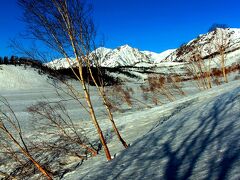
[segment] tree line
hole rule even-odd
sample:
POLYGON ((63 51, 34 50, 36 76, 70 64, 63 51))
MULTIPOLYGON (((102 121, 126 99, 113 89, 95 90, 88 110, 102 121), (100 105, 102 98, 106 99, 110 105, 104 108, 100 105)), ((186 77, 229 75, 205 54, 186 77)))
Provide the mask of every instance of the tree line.
POLYGON ((11 65, 26 65, 37 66, 41 66, 42 64, 42 62, 38 60, 34 60, 30 58, 25 57, 11 56, 10 57, 6 56, 2 57, 0 55, 0 64, 11 65))
MULTIPOLYGON (((26 69, 28 65, 30 67, 35 68, 40 75, 45 74, 49 76, 51 78, 56 78, 62 81, 71 78, 71 79, 75 79, 77 80, 76 76, 72 73, 72 68, 77 75, 79 72, 77 68, 77 67, 70 68, 54 69, 49 67, 45 65, 39 60, 35 60, 30 58, 24 57, 13 56, 9 57, 7 56, 3 56, 5 57, 0 57, 0 65, 9 65, 20 66, 24 66, 25 70, 26 69)), ((93 76, 96 77, 97 84, 99 84, 103 81, 106 86, 110 85, 119 84, 120 80, 109 75, 108 74, 109 68, 103 68, 91 67, 93 76)), ((90 77, 90 75, 87 69, 87 67, 83 67, 83 74, 84 78, 89 85, 93 85, 94 87, 94 83, 90 77)))

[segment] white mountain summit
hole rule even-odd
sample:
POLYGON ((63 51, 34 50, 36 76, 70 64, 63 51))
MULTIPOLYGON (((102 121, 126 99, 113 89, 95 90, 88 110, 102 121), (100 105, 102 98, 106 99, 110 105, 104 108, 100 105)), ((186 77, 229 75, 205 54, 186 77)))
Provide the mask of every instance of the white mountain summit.
MULTIPOLYGON (((111 49, 103 47, 98 48, 93 52, 90 55, 90 57, 94 58, 96 61, 96 57, 98 62, 101 67, 109 67, 130 66, 141 66, 142 64, 146 65, 147 64, 154 64, 158 62, 159 62, 170 54, 173 50, 164 51, 164 52, 160 54, 148 51, 140 51, 136 48, 133 48, 128 45, 124 45, 119 47, 115 49, 111 49)), ((56 69, 67 68, 69 67, 69 63, 67 62, 65 58, 60 58, 46 64, 49 66, 56 69)), ((73 60, 75 59, 70 59, 70 62, 72 66, 76 66, 76 62, 73 60)))
POLYGON ((150 60, 149 56, 139 51, 138 49, 130 47, 129 45, 123 45, 125 46, 121 46, 107 53, 101 60, 100 66, 107 67, 127 66, 133 66, 137 64, 138 63, 144 62, 147 63, 151 63, 150 60))
POLYGON ((150 57, 151 62, 153 62, 155 64, 160 63, 166 58, 173 52, 177 49, 171 49, 164 51, 160 53, 157 53, 149 51, 140 51, 150 57))

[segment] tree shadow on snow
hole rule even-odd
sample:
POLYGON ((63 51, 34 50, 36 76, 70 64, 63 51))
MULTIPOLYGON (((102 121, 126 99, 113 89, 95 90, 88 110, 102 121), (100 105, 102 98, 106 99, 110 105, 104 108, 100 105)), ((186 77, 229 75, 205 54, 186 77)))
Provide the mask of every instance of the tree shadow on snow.
POLYGON ((166 179, 170 180, 179 179, 225 179, 240 178, 240 100, 239 91, 240 93, 240 87, 230 93, 222 95, 213 100, 199 106, 191 106, 184 109, 178 114, 171 117, 163 124, 158 124, 152 130, 137 141, 125 151, 124 151, 112 161, 99 167, 95 171, 91 171, 82 179, 166 179))

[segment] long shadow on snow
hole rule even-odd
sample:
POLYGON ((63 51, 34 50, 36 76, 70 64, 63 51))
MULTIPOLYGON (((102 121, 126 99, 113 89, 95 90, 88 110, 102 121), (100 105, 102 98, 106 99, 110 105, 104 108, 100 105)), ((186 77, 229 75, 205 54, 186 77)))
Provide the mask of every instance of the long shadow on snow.
POLYGON ((225 179, 240 178, 240 119, 240 95, 239 97, 240 87, 230 93, 222 95, 213 100, 206 103, 201 103, 201 106, 195 106, 184 109, 180 114, 177 114, 161 125, 156 126, 153 130, 141 138, 141 141, 136 142, 119 156, 107 164, 105 164, 94 171, 89 172, 84 178, 89 179, 176 179, 225 179))

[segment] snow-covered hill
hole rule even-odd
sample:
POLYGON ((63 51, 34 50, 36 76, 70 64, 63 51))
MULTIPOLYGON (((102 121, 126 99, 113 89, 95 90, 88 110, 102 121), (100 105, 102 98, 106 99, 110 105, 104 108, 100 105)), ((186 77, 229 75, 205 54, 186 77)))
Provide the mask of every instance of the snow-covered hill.
POLYGON ((68 68, 71 66, 69 65, 74 66, 77 64, 74 58, 69 58, 68 60, 65 58, 58 58, 60 59, 56 59, 52 61, 45 64, 46 65, 51 68, 56 69, 61 69, 68 68))
POLYGON ((48 82, 49 79, 47 75, 40 75, 37 71, 39 70, 29 67, 24 68, 24 66, 5 65, 1 65, 0 68, 0 90, 10 90, 29 89, 37 89, 41 87, 46 87, 46 88, 51 86, 48 82))
MULTIPOLYGON (((120 117, 117 122, 125 128, 122 131, 128 141, 135 139, 129 148, 118 153, 112 161, 106 162, 104 155, 95 159, 91 159, 74 171, 65 175, 63 179, 70 180, 74 180, 81 179, 90 180, 106 179, 110 180, 115 179, 210 179, 240 179, 240 142, 239 138, 240 132, 240 120, 239 118, 240 112, 239 108, 240 104, 240 89, 239 80, 228 84, 224 84, 207 91, 203 91, 169 104, 136 113, 130 113, 120 117), (135 134, 138 134, 138 139, 135 134)), ((110 143, 109 147, 120 147, 118 143, 110 143)))
MULTIPOLYGON (((105 108, 102 103, 98 95, 98 91, 95 87, 89 86, 92 100, 101 127, 107 140, 109 148, 114 159, 107 163, 102 149, 98 155, 85 161, 81 164, 79 157, 69 156, 57 150, 52 156, 43 153, 38 157, 50 160, 49 165, 57 169, 53 179, 77 180, 78 179, 200 179, 234 179, 239 179, 240 155, 240 143, 239 139, 240 131, 239 111, 240 83, 238 72, 236 72, 236 77, 229 78, 229 83, 216 86, 206 91, 199 91, 194 82, 190 80, 190 82, 184 81, 181 85, 186 92, 186 96, 178 96, 176 91, 172 91, 176 97, 176 101, 170 102, 163 97, 158 97, 164 104, 155 106, 150 99, 145 99, 138 86, 139 82, 130 82, 126 85, 133 90, 132 99, 138 100, 129 107, 125 107, 122 111, 118 111, 114 113, 114 119, 122 135, 131 146, 125 151, 113 133, 105 112, 105 108)), ((69 116, 76 126, 84 129, 89 137, 95 142, 96 132, 90 121, 88 121, 89 113, 77 103, 85 101, 78 101, 70 98, 68 89, 64 89, 57 92, 55 86, 51 86, 48 82, 47 76, 38 74, 36 70, 29 67, 25 71, 24 66, 0 65, 0 95, 7 99, 19 120, 24 133, 28 139, 39 140, 44 139, 44 142, 50 143, 51 135, 43 132, 36 137, 36 127, 41 133, 41 128, 38 127, 35 120, 29 113, 28 108, 42 101, 47 101, 51 103, 58 102, 62 102, 69 116)), ((0 161, 0 171, 11 173, 17 167, 12 161, 5 158, 5 164, 0 161)), ((79 90, 81 96, 81 88, 79 82, 73 80, 68 83, 79 90)), ((31 178, 27 175, 26 179, 39 179, 38 172, 34 171, 31 178)), ((57 87, 64 87, 64 85, 59 83, 57 87)), ((6 154, 0 153, 0 159, 6 154)), ((0 179, 6 177, 0 173, 0 179)), ((169 62, 173 64, 180 64, 182 63, 169 62)), ((129 71, 132 68, 124 68, 129 71)))
POLYGON ((163 61, 177 61, 175 62, 184 61, 189 61, 193 54, 200 54, 203 59, 207 58, 211 55, 215 56, 213 55, 219 54, 219 49, 221 48, 225 48, 225 50, 224 50, 226 54, 233 52, 240 49, 240 28, 228 28, 226 29, 218 28, 206 34, 200 35, 186 44, 181 46, 177 50, 172 52, 169 56, 164 59, 163 61))
MULTIPOLYGON (((147 63, 151 64, 150 56, 149 56, 135 48, 130 47, 129 45, 124 45, 112 50, 112 49, 101 47, 92 52, 89 56, 92 60, 94 65, 95 63, 96 65, 96 60, 101 67, 109 67, 128 66, 133 66, 139 63, 147 63)), ((60 58, 48 63, 47 62, 47 66, 58 69, 64 68, 68 68, 69 64, 65 58, 60 58)), ((76 65, 76 61, 73 60, 75 59, 70 59, 70 63, 73 67, 74 66, 76 65)))
MULTIPOLYGON (((216 30, 199 36, 188 43, 182 46, 177 49, 170 49, 160 53, 157 53, 149 51, 141 51, 136 48, 133 48, 128 45, 121 46, 115 49, 112 49, 101 47, 97 49, 89 55, 91 56, 93 61, 97 59, 100 66, 105 67, 131 66, 143 66, 147 67, 152 66, 164 62, 176 62, 189 61, 193 54, 197 53, 201 54, 202 58, 209 58, 210 55, 215 55, 219 53, 219 48, 222 47, 226 48, 225 50, 226 54, 228 54, 240 50, 240 28, 231 28, 223 29, 217 28, 216 30)), ((48 63, 46 64, 49 66, 57 69, 64 68, 68 68, 69 64, 65 58, 61 58, 48 63)), ((73 59, 70 59, 71 65, 75 66, 77 62, 73 59)), ((234 54, 240 54, 240 51, 234 54)))

